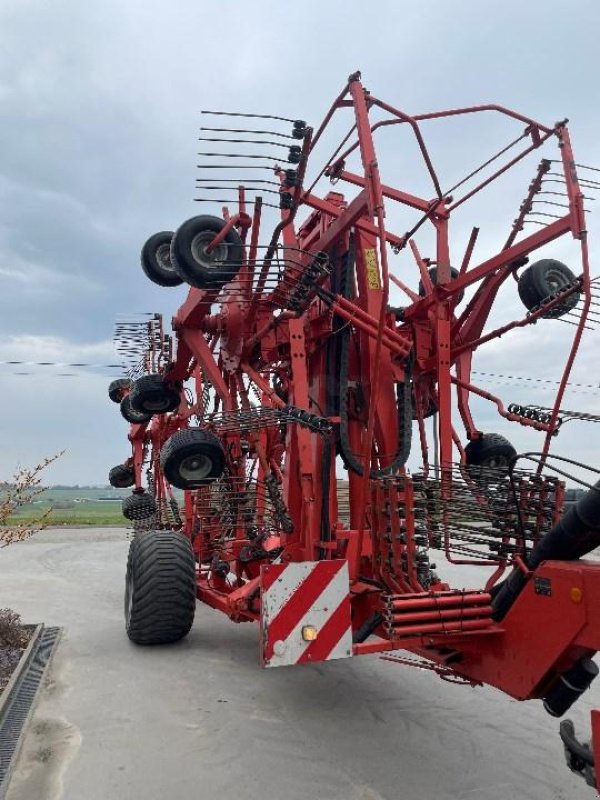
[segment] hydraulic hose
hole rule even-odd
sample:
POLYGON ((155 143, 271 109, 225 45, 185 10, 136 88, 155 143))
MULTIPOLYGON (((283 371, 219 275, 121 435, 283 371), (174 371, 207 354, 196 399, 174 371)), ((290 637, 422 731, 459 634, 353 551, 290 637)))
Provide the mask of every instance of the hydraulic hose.
MULTIPOLYGON (((405 381, 396 385, 398 413, 398 449, 391 463, 379 469, 371 469, 370 474, 371 479, 380 479, 392 474, 405 464, 411 451, 412 428, 412 395, 411 376, 412 358, 405 364, 405 381)), ((350 357, 351 328, 347 324, 340 328, 339 391, 339 407, 340 425, 339 440, 340 454, 346 467, 358 475, 363 475, 362 459, 351 450, 348 429, 348 377, 350 357)), ((354 244, 351 240, 349 251, 342 260, 339 293, 348 300, 352 298, 352 272, 355 262, 355 253, 354 244)))

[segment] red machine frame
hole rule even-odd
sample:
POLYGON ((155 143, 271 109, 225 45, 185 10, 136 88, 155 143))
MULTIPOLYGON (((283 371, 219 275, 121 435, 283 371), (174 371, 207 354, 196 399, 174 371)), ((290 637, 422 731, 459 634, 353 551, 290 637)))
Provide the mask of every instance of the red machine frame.
MULTIPOLYGON (((174 496, 160 469, 160 452, 167 438, 201 415, 200 399, 209 386, 221 424, 255 412, 274 422, 259 426, 215 425, 227 452, 229 480, 245 481, 248 452, 257 459, 256 484, 273 475, 290 524, 261 538, 261 558, 241 558, 252 543, 240 519, 219 543, 219 560, 228 564, 226 572, 214 571, 215 533, 210 542, 198 527, 204 489, 186 490, 181 528, 192 539, 198 562, 197 599, 239 621, 261 621, 261 600, 269 570, 291 564, 345 562, 354 655, 406 649, 470 682, 491 684, 518 699, 543 698, 560 675, 584 655, 593 655, 600 645, 600 620, 592 611, 600 606, 600 565, 584 561, 547 561, 531 572, 518 546, 511 554, 478 561, 497 568, 482 590, 456 591, 432 572, 424 584, 418 572, 415 485, 403 464, 394 468, 395 447, 406 432, 399 423, 396 387, 410 379, 425 479, 431 475, 425 421, 428 405, 433 402, 438 415, 440 503, 452 501, 458 467, 452 462, 455 447, 464 468, 465 452, 453 418, 453 391, 468 441, 482 437, 470 410, 471 393, 493 402, 502 418, 539 430, 544 436, 538 478, 559 425, 562 401, 590 309, 591 289, 583 196, 565 121, 551 127, 495 104, 411 116, 366 92, 357 73, 351 76, 317 130, 305 129, 296 179, 290 188, 284 169, 276 170, 286 202, 267 250, 259 247, 262 203, 259 197, 249 212, 244 187, 240 187, 237 214, 224 209, 225 225, 209 247, 216 248, 234 228, 244 241, 245 257, 237 275, 222 289, 191 289, 172 321, 177 345, 174 357, 161 371, 177 387, 192 381, 195 397, 190 401, 182 388, 180 410, 130 428, 136 488, 142 490, 144 465, 149 457, 158 507, 174 496), (473 384, 472 360, 475 349, 513 329, 533 324, 576 291, 583 297, 570 351, 551 411, 543 418, 507 411, 499 398, 473 384), (478 231, 474 228, 456 275, 451 272, 449 228, 452 213, 527 156, 552 140, 557 141, 568 209, 537 232, 518 238, 550 163, 543 160, 502 250, 475 266, 470 265, 478 231), (420 130, 422 122, 479 113, 499 114, 523 125, 519 152, 458 198, 443 191, 420 130), (485 328, 500 287, 518 272, 532 253, 568 233, 581 244, 581 274, 575 283, 526 315, 487 332, 485 328), (329 370, 324 342, 336 335, 336 325, 352 328, 354 350, 349 359, 350 383, 361 387, 348 394, 347 436, 352 450, 360 455, 361 470, 349 470, 349 519, 343 523, 338 514, 336 459, 326 452, 341 416, 326 414, 329 370), (406 125, 414 134, 433 188, 433 198, 415 196, 381 181, 374 139, 378 128, 406 125), (357 139, 328 162, 319 175, 359 189, 349 203, 337 189, 322 197, 303 187, 307 163, 336 112, 350 109, 357 139), (491 593, 508 565, 526 575, 525 587, 501 622, 492 620, 491 593), (396 252, 408 247, 413 253, 422 289, 419 294, 390 272, 389 247, 396 252), (399 235, 387 230, 385 206, 393 201, 421 214, 407 234, 399 235), (349 296, 332 283, 334 255, 353 253, 355 283, 349 296), (423 259, 413 236, 428 222, 436 235, 435 260, 423 259), (408 305, 399 313, 389 306, 391 281, 405 293, 408 305), (351 154, 360 154, 361 175, 345 168, 351 154), (461 312, 455 309, 469 287, 478 287, 461 312), (278 278, 272 281, 275 254, 283 252, 278 278), (299 207, 310 212, 299 228, 294 225, 299 207), (371 122, 372 111, 385 112, 386 118, 371 122), (438 269, 434 285, 430 270, 432 263, 438 269), (301 282, 312 266, 310 285, 301 282), (274 388, 273 375, 286 390, 274 388)), ((555 484, 553 520, 559 519, 562 485, 555 484)), ((471 563, 469 558, 453 558, 447 544, 441 547, 449 561, 471 563)), ((600 734, 598 712, 594 712, 593 731, 600 734)), ((600 751, 600 735, 595 735, 596 756, 600 751)))

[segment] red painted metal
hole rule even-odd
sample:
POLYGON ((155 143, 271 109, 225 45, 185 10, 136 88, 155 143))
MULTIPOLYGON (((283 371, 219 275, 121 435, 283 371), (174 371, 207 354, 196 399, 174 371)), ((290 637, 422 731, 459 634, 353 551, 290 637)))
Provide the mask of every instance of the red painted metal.
MULTIPOLYGON (((464 442, 482 436, 469 405, 472 393, 492 403, 502 419, 531 427, 544 435, 540 473, 559 425, 561 403, 589 312, 591 292, 583 199, 566 124, 548 126, 498 105, 487 105, 409 116, 365 91, 358 74, 352 75, 315 133, 306 128, 294 189, 286 189, 284 170, 275 169, 283 193, 293 196, 264 249, 259 245, 264 213, 260 197, 249 215, 242 186, 237 213, 225 212, 226 225, 212 243, 212 249, 233 229, 241 233, 245 256, 237 276, 221 290, 192 290, 172 321, 178 348, 164 375, 171 382, 194 381, 194 398, 174 413, 130 430, 137 487, 141 487, 144 456, 158 451, 174 430, 189 427, 192 416, 223 440, 228 470, 217 486, 186 490, 182 528, 192 538, 199 565, 198 599, 237 621, 261 619, 261 598, 290 563, 347 563, 355 655, 405 648, 471 682, 488 683, 519 699, 539 698, 578 659, 600 648, 600 625, 592 610, 600 605, 600 564, 547 562, 527 577, 525 588, 501 624, 492 621, 490 591, 508 566, 525 567, 526 548, 544 534, 545 516, 539 512, 529 544, 515 525, 498 533, 496 551, 473 555, 476 526, 462 544, 450 516, 468 492, 472 509, 486 510, 489 500, 467 470, 464 442), (509 331, 530 326, 564 301, 572 287, 543 306, 490 331, 487 324, 498 293, 536 251, 567 234, 579 243, 581 274, 576 288, 583 298, 570 350, 549 418, 542 420, 507 411, 499 398, 475 385, 471 371, 473 352, 509 331), (454 213, 530 153, 557 144, 569 212, 529 236, 518 237, 548 170, 547 161, 537 170, 504 246, 475 266, 470 266, 480 228, 473 228, 457 272, 452 272, 451 233, 454 213), (525 132, 454 186, 452 192, 517 146, 522 149, 458 199, 443 191, 443 182, 426 145, 421 123, 488 113, 527 125, 525 132), (435 196, 420 197, 382 182, 376 146, 377 131, 397 125, 410 127, 435 196), (307 191, 301 185, 318 143, 336 114, 352 111, 356 140, 317 173, 336 182, 336 191, 320 197, 316 180, 307 191), (429 563, 430 548, 452 563, 478 563, 496 568, 482 591, 453 591, 429 563), (401 387, 407 387, 423 460, 421 474, 411 475, 402 456, 410 433, 397 407, 408 400, 401 387), (392 274, 390 248, 399 253, 408 246, 415 261, 413 278, 392 274), (402 235, 386 228, 391 203, 413 214, 410 230, 402 235), (429 258, 424 258, 414 235, 429 224, 437 243, 429 258), (433 471, 426 416, 437 413, 438 463, 433 471), (347 498, 342 496, 335 456, 341 453, 348 472, 347 498), (404 291, 405 307, 390 307, 390 282, 404 291), (439 494, 434 504, 419 487, 435 478, 439 494), (535 593, 536 578, 551 582, 551 595, 535 593), (342 360, 348 381, 340 392, 331 382, 340 378, 342 360), (283 265, 274 276, 273 260, 280 245, 283 265), (461 310, 457 308, 466 289, 473 291, 461 310), (309 273, 322 253, 324 269, 309 273), (371 122, 374 107, 387 118, 371 122), (350 188, 348 201, 338 190, 341 184, 350 188), (295 220, 303 210, 307 218, 297 228, 295 220), (200 401, 205 388, 213 408, 200 401), (465 426, 464 438, 456 430, 457 419, 465 426), (243 505, 251 494, 251 514, 243 505), (359 167, 346 165, 356 155, 359 167), (458 656, 447 665, 448 652, 458 656)), ((274 641, 282 641, 325 586, 315 583, 313 595, 291 597, 271 626, 275 640, 263 643, 266 661, 273 656, 274 641)), ((518 503, 550 502, 547 484, 523 483, 518 503)), ((328 643, 317 638, 297 661, 327 659, 328 643)), ((162 501, 170 492, 154 456, 155 490, 162 501)), ((553 483, 554 522, 560 513, 562 485, 553 483)), ((346 624, 332 615, 333 638, 346 624)), ((598 715, 594 715, 595 748, 600 749, 598 715)))

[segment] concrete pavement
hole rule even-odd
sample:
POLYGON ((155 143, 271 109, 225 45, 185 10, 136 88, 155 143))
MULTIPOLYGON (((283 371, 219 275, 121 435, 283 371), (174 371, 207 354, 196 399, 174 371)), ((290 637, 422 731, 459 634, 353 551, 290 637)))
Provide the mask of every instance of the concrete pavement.
MULTIPOLYGON (((494 690, 450 685, 432 674, 367 657, 304 667, 261 670, 258 665, 257 629, 250 625, 235 625, 216 612, 199 605, 192 633, 179 644, 161 648, 137 648, 128 641, 123 626, 123 584, 128 543, 125 530, 111 529, 50 531, 0 551, 0 607, 11 606, 27 621, 63 626, 64 634, 30 728, 7 800, 165 800, 217 798, 221 800, 412 800, 505 800, 509 797, 536 800, 590 800, 594 793, 566 770, 556 724, 537 703, 519 704, 494 690)), ((596 688, 579 703, 571 716, 587 731, 589 707, 600 699, 596 688)))

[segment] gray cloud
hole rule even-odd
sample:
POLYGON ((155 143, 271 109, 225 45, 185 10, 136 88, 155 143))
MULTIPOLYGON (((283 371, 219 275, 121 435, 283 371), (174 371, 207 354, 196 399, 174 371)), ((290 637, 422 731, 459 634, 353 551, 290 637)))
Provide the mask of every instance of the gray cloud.
MULTIPOLYGON (((0 12, 4 43, 0 55, 0 322, 5 358, 55 352, 57 360, 88 360, 80 354, 97 355, 96 364, 115 360, 107 344, 116 315, 125 312, 164 310, 168 317, 185 296, 183 290, 164 291, 146 281, 138 267, 140 245, 153 231, 172 228, 199 210, 193 202, 199 110, 206 107, 267 111, 317 122, 351 71, 361 67, 366 85, 383 98, 411 112, 491 101, 503 102, 549 123, 568 115, 578 158, 587 163, 600 164, 597 132, 600 112, 589 91, 594 86, 596 41, 600 13, 596 2, 582 0, 571 9, 558 1, 488 4, 467 0, 453 4, 306 0, 301 4, 261 0, 255 3, 191 1, 78 3, 73 0, 4 0, 0 12)), ((67 446, 70 454, 53 467, 52 478, 63 481, 103 481, 108 466, 126 455, 125 426, 104 393, 109 373, 91 369, 75 378, 16 376, 0 365, 0 390, 12 421, 4 427, 0 472, 67 446)), ((490 371, 556 377, 565 324, 545 322, 476 356, 476 366, 490 371)), ((497 196, 457 216, 453 249, 460 257, 472 224, 483 227, 475 258, 481 261, 501 240, 532 173, 530 165, 503 184, 497 196)), ((446 169, 447 186, 498 141, 501 146, 510 137, 498 120, 486 119, 474 139, 462 138, 455 127, 424 126, 427 142, 446 169)), ((423 183, 407 136, 382 141, 381 158, 396 185, 420 189, 423 183)), ((597 442, 595 431, 572 426, 563 445, 594 461, 597 442)), ((591 334, 574 374, 584 378, 595 375, 595 347, 591 334)), ((417 284, 411 259, 404 253, 393 266, 417 284)), ((510 434, 517 445, 529 446, 531 433, 510 425, 510 434)), ((504 315, 519 308, 514 291, 498 310, 504 315)), ((595 396, 573 395, 573 401, 595 409, 595 396)), ((597 253, 598 225, 591 215, 592 252, 597 253)), ((477 401, 476 408, 488 423, 487 407, 477 401)), ((430 244, 426 235, 418 240, 425 253, 430 244)))

